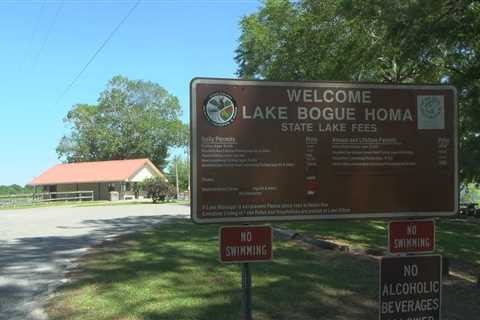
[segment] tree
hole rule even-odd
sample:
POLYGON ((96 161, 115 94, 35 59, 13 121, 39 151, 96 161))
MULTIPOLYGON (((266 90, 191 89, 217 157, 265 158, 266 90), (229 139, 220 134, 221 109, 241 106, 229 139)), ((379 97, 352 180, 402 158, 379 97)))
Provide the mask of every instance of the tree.
POLYGON ((11 184, 13 185, 0 185, 0 195, 17 194, 25 194, 32 193, 33 191, 33 187, 29 186, 25 186, 23 187, 19 185, 15 184, 11 184))
POLYGON ((362 50, 367 37, 348 21, 338 15, 339 1, 301 1, 294 3, 287 0, 267 0, 259 11, 242 19, 241 24, 242 32, 236 58, 239 65, 238 74, 244 78, 260 78, 274 80, 296 80, 319 79, 344 80, 356 76, 352 70, 358 70, 357 78, 361 76, 362 65, 367 59, 357 59, 357 55, 369 55, 368 51, 362 50), (343 53, 350 51, 349 56, 343 53))
POLYGON ((244 78, 256 78, 274 80, 323 80, 368 81, 394 83, 442 83, 455 85, 458 91, 461 177, 463 182, 480 181, 480 32, 480 2, 473 0, 428 0, 396 1, 372 0, 335 0, 327 1, 305 0, 296 1, 280 0, 267 0, 257 12, 243 18, 240 24, 242 31, 236 57, 239 67, 237 73, 244 78))
POLYGON ((469 204, 472 203, 477 203, 477 202, 480 198, 480 190, 478 185, 473 183, 464 186, 463 190, 461 190, 460 197, 460 202, 469 204))
POLYGON ((179 189, 180 191, 184 191, 188 189, 190 169, 190 165, 188 159, 179 156, 175 156, 172 160, 167 167, 167 177, 170 183, 176 187, 176 174, 178 171, 179 189))
POLYGON ((69 162, 142 158, 150 158, 155 165, 161 168, 165 167, 165 160, 168 156, 169 147, 185 147, 188 139, 188 127, 180 121, 181 109, 178 99, 157 84, 148 81, 138 80, 130 80, 122 76, 115 76, 108 83, 106 90, 101 93, 97 104, 76 104, 68 113, 64 121, 70 125, 70 133, 62 138, 57 148, 57 155, 69 162))

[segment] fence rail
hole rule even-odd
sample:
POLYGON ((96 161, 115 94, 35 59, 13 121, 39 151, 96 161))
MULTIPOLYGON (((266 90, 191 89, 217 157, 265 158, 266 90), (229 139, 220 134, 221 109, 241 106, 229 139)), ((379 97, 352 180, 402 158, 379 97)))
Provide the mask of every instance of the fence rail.
POLYGON ((16 194, 14 195, 0 195, 0 207, 12 206, 23 205, 28 205, 32 204, 33 200, 33 194, 16 194))
POLYGON ((7 195, 0 195, 0 207, 12 206, 25 205, 32 205, 38 203, 61 201, 94 201, 94 191, 72 191, 70 192, 48 192, 29 194, 7 195))
POLYGON ((39 202, 60 201, 76 200, 79 201, 88 200, 92 201, 94 198, 94 191, 73 191, 71 192, 57 192, 39 193, 33 194, 33 202, 39 202))

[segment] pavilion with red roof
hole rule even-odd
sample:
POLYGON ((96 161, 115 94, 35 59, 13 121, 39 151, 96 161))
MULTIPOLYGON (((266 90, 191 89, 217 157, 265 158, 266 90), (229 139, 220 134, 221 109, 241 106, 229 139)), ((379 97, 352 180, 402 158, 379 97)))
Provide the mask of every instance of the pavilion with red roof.
POLYGON ((29 185, 42 189, 46 192, 54 192, 93 191, 94 200, 110 200, 110 191, 118 192, 119 199, 123 199, 134 194, 133 189, 134 184, 143 181, 148 178, 157 177, 166 179, 163 173, 148 159, 130 159, 128 160, 117 160, 105 161, 83 162, 60 164, 53 166, 31 181, 29 185))

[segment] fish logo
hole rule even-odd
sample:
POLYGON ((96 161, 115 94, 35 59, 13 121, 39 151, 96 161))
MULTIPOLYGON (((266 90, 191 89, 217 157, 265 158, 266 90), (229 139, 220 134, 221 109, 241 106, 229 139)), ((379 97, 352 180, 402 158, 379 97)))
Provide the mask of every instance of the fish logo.
POLYGON ((417 129, 445 129, 445 117, 444 96, 440 95, 418 95, 417 98, 417 129))
POLYGON ((235 120, 237 113, 237 108, 234 100, 232 96, 227 93, 223 92, 214 92, 207 97, 203 106, 203 112, 207 121, 216 126, 222 127, 226 126, 230 124, 235 120))
POLYGON ((420 109, 424 116, 430 119, 436 118, 441 112, 441 97, 437 96, 424 96, 422 100, 421 107, 421 109, 420 109))

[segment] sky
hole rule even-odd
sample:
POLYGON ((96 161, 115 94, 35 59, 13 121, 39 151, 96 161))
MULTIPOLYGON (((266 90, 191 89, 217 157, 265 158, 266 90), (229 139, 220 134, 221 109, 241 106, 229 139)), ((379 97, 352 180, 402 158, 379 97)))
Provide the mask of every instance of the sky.
POLYGON ((261 3, 256 0, 142 0, 136 8, 69 90, 65 92, 69 85, 114 29, 138 1, 120 0, 113 1, 101 0, 0 0, 0 184, 26 184, 43 171, 59 162, 55 149, 62 136, 68 133, 68 126, 62 121, 72 106, 78 103, 96 103, 100 92, 104 90, 109 79, 118 74, 134 79, 150 80, 159 84, 172 94, 179 98, 183 111, 182 120, 188 124, 189 110, 189 81, 195 77, 214 77, 235 78, 237 67, 234 58, 240 34, 239 23, 242 17, 256 11, 261 3))

